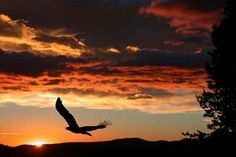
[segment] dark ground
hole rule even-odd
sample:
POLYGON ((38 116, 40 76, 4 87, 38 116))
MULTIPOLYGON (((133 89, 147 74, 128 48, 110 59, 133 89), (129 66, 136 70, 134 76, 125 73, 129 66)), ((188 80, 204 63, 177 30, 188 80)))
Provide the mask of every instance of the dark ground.
POLYGON ((210 138, 203 140, 193 140, 187 139, 179 141, 168 142, 164 141, 150 142, 135 138, 131 139, 122 139, 110 141, 103 142, 85 143, 69 143, 53 144, 45 145, 39 148, 33 146, 27 145, 23 145, 15 147, 11 147, 0 145, 0 157, 77 157, 84 156, 82 157, 99 156, 110 156, 108 157, 117 156, 148 156, 146 157, 153 156, 210 156, 222 156, 227 157, 234 156, 236 149, 235 135, 229 135, 227 136, 214 138, 210 138))

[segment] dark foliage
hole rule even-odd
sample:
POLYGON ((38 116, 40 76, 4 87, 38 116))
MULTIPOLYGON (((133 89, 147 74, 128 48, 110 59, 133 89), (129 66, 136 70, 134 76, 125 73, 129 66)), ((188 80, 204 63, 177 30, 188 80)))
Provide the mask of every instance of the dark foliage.
POLYGON ((234 40, 236 33, 236 25, 234 20, 236 19, 235 14, 235 4, 232 0, 228 0, 224 11, 224 15, 219 25, 213 27, 212 38, 213 43, 216 48, 210 54, 211 58, 211 62, 206 65, 206 70, 209 76, 208 83, 208 90, 204 90, 200 96, 197 96, 197 99, 201 106, 205 111, 204 116, 212 119, 210 124, 207 125, 209 129, 213 130, 212 134, 223 134, 236 131, 236 71, 235 50, 235 45, 234 40))
POLYGON ((185 132, 186 133, 182 132, 182 134, 183 136, 188 137, 191 139, 195 139, 202 140, 210 136, 209 135, 209 134, 203 132, 199 130, 197 130, 197 133, 193 133, 185 132))

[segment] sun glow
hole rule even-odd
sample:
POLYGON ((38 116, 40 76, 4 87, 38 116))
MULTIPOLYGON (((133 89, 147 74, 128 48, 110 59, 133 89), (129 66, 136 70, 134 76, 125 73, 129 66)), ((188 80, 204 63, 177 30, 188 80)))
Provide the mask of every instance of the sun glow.
POLYGON ((45 144, 47 143, 43 141, 34 141, 36 142, 32 142, 31 145, 38 147, 41 147, 45 144))

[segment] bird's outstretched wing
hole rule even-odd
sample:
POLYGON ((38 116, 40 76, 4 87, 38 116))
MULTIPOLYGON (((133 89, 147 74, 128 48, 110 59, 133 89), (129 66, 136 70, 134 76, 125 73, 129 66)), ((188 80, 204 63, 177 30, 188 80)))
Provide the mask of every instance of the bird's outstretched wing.
POLYGON ((69 126, 75 128, 75 127, 79 127, 75 119, 71 113, 69 113, 69 111, 64 107, 60 98, 57 98, 56 104, 56 108, 57 110, 64 119, 65 119, 69 126))
POLYGON ((106 128, 108 125, 112 125, 112 123, 110 121, 106 120, 105 121, 101 121, 98 125, 94 126, 85 126, 80 128, 81 130, 86 131, 93 131, 94 130, 106 128))

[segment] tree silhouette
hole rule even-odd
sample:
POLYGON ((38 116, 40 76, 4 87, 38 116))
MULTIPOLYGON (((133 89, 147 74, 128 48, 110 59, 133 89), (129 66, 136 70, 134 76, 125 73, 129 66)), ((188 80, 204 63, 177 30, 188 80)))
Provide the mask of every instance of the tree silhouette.
POLYGON ((208 75, 208 89, 203 91, 201 95, 197 96, 197 99, 201 106, 205 111, 204 117, 211 117, 211 123, 207 125, 209 129, 213 130, 212 134, 215 133, 228 133, 236 131, 236 60, 234 56, 236 55, 235 49, 236 49, 235 39, 236 35, 235 31, 236 27, 234 20, 235 20, 235 11, 236 7, 232 0, 228 0, 224 11, 224 15, 219 26, 213 26, 212 39, 215 49, 210 53, 211 59, 210 63, 207 63, 206 68, 208 75))
POLYGON ((199 130, 196 131, 198 132, 192 133, 186 132, 182 132, 182 135, 190 138, 191 139, 195 139, 202 140, 208 137, 210 135, 199 130))

